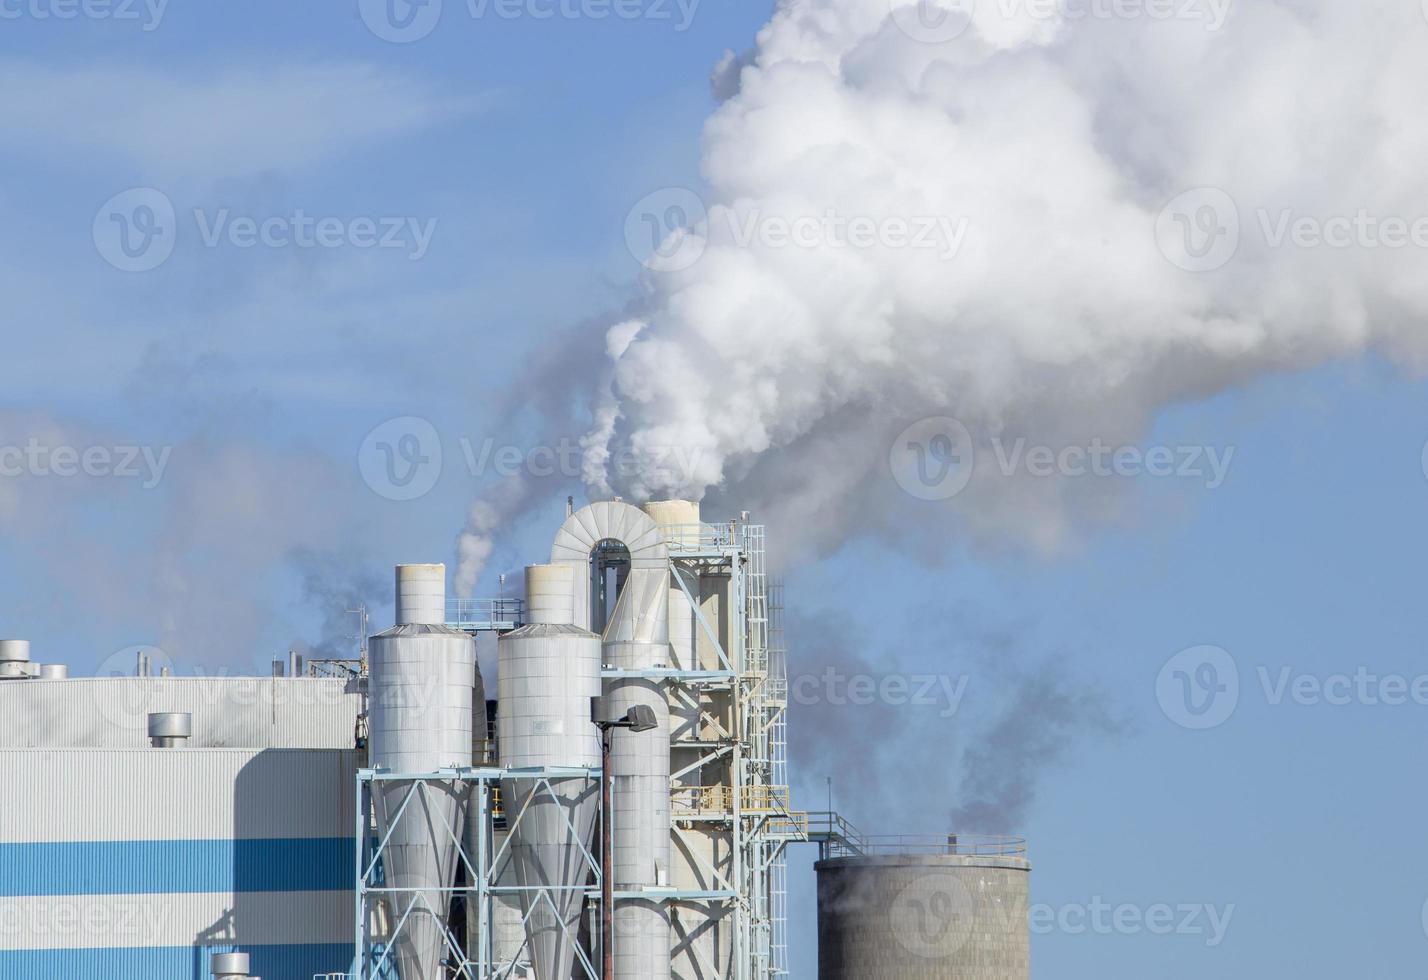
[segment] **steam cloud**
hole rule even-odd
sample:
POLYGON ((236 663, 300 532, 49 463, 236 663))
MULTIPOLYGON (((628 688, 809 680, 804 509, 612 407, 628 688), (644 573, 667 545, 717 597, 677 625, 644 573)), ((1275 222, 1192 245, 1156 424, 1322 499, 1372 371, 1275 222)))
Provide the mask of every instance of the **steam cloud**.
MULTIPOLYGON (((1428 353, 1428 288, 1422 247, 1305 247, 1278 236, 1285 215, 1322 222, 1337 215, 1415 222, 1428 209, 1428 121, 1417 104, 1428 83, 1428 26, 1418 4, 1401 0, 1180 3, 1175 17, 1100 16, 1114 4, 981 0, 963 32, 941 41, 927 0, 783 0, 750 53, 727 57, 714 78, 722 103, 706 125, 703 156, 705 217, 669 238, 645 278, 645 300, 608 333, 609 381, 593 406, 585 473, 591 492, 632 498, 733 496, 765 515, 790 507, 790 489, 818 485, 800 504, 821 547, 835 547, 855 521, 892 523, 902 502, 887 474, 888 446, 906 423, 927 415, 952 415, 966 424, 978 446, 995 435, 1026 434, 1050 446, 1142 439, 1159 410, 1274 371, 1296 369, 1373 349, 1418 365, 1428 353), (933 220, 938 248, 850 247, 828 235, 806 246, 765 241, 770 221, 827 217, 888 223, 933 220), (1227 202, 1240 223, 1237 251, 1216 268, 1189 272, 1175 237, 1196 232, 1206 203, 1227 202), (1197 188, 1181 216, 1161 214, 1168 203, 1197 188), (608 460, 624 451, 638 464, 615 473, 608 460), (667 466, 672 446, 692 465, 667 466)), ((1097 509, 1085 481, 987 481, 992 453, 978 453, 971 488, 940 511, 974 533, 1014 533, 1053 550, 1070 533, 1071 515, 1097 509)), ((480 563, 467 562, 462 579, 473 582, 480 563)))

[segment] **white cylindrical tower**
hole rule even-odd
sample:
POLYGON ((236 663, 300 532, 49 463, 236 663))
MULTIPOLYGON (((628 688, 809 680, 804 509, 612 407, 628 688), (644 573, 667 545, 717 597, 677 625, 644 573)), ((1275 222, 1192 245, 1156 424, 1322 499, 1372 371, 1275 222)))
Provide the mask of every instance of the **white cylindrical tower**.
MULTIPOLYGON (((475 641, 469 634, 444 626, 444 565, 398 566, 396 572, 398 623, 370 639, 369 750, 371 766, 397 773, 416 774, 472 764, 473 693, 477 677, 475 641)), ((373 792, 379 838, 388 839, 383 858, 386 886, 412 890, 391 896, 389 918, 395 924, 412 908, 395 950, 401 980, 425 980, 438 975, 445 952, 444 930, 449 911, 452 886, 464 820, 466 794, 464 784, 453 781, 381 781, 373 792), (410 795, 399 821, 392 823, 410 795)))
MULTIPOLYGON (((568 621, 533 622, 499 639, 498 712, 500 765, 504 768, 561 767, 596 769, 600 766, 600 735, 592 720, 592 701, 601 695, 601 642, 598 636, 570 623, 569 589, 561 602, 560 576, 547 576, 548 565, 527 568, 527 583, 551 586, 540 594, 550 598, 540 615, 568 621)), ((521 894, 535 978, 568 978, 572 973, 584 895, 591 874, 586 854, 593 854, 595 824, 599 808, 599 783, 585 777, 549 778, 548 788, 532 778, 502 780, 503 807, 511 835, 511 854, 518 879, 524 887, 546 887, 549 901, 521 894)))
POLYGON ((574 606, 574 568, 567 564, 528 565, 525 571, 526 598, 525 603, 525 622, 532 624, 552 624, 569 625, 575 623, 574 606))
POLYGON ((396 624, 401 625, 444 625, 446 621, 445 614, 445 564, 407 564, 396 566, 396 624))

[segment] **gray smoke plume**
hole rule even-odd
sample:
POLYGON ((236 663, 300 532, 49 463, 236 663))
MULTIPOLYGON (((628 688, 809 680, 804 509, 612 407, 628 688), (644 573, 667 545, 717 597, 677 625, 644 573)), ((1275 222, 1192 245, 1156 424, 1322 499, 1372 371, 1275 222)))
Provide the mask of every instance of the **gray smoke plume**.
POLYGON ((899 828, 907 831, 1012 834, 1025 831, 1040 785, 1056 765, 1073 765, 1077 751, 1097 739, 1120 737, 1128 727, 1111 702, 1090 679, 1073 675, 1064 656, 1039 654, 1031 626, 992 627, 975 611, 955 603, 916 610, 908 622, 934 624, 885 641, 833 610, 790 616, 790 753, 805 779, 801 806, 815 810, 823 808, 822 776, 834 778, 834 807, 865 830, 886 824, 886 800, 896 799, 907 814, 951 813, 947 823, 899 828))
POLYGON ((365 607, 370 611, 390 601, 391 584, 388 578, 363 565, 355 555, 333 552, 322 552, 307 548, 295 550, 290 557, 291 564, 300 572, 302 604, 321 615, 320 633, 315 640, 295 643, 294 647, 310 659, 353 659, 358 648, 358 617, 349 611, 365 607))
MULTIPOLYGON (((702 202, 677 191, 648 208, 653 224, 686 215, 650 260, 641 300, 605 333, 606 380, 589 408, 585 477, 592 494, 736 500, 770 519, 816 514, 798 533, 812 549, 827 549, 866 529, 929 539, 935 529, 1059 550, 1085 525, 1120 514, 1113 481, 1009 478, 999 475, 988 441, 1023 436, 1048 447, 1135 444, 1166 406, 1202 398, 1263 375, 1378 350, 1418 366, 1428 357, 1428 289, 1421 247, 1376 247, 1425 221, 1428 126, 1416 94, 1428 88, 1428 28, 1420 4, 1399 0, 1260 2, 1193 0, 1165 19, 1136 4, 1131 14, 1084 16, 1089 5, 983 0, 960 22, 958 0, 781 0, 751 53, 726 58, 714 75, 719 104, 704 129, 702 202), (887 472, 893 439, 911 420, 950 415, 965 425, 978 452, 967 492, 915 512, 887 472), (1365 214, 1347 247, 1329 247, 1284 230, 1365 214), (907 241, 910 225, 927 232, 921 248, 907 241), (617 472, 610 460, 630 455, 638 465, 617 472), (671 449, 692 463, 671 468, 671 449)), ((480 547, 471 547, 462 579, 479 574, 480 547)))
POLYGON ((951 813, 949 829, 958 833, 1001 834, 1024 832, 1042 774, 1067 758, 1089 737, 1120 734, 1124 728, 1102 696, 1072 680, 1059 662, 1050 661, 1016 678, 1013 691, 993 723, 970 740, 962 756, 957 805, 951 813))

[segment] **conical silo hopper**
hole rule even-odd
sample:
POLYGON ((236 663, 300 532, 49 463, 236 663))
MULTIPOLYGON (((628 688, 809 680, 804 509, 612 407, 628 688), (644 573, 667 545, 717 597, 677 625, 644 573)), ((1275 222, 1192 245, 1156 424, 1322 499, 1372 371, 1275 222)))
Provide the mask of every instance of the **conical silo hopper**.
MULTIPOLYGON (((406 565, 397 567, 397 625, 370 639, 369 747, 371 766, 393 772, 413 774, 472 765, 473 697, 477 674, 475 641, 469 634, 445 627, 445 568, 441 565, 406 565)), ((440 965, 448 954, 444 937, 465 817, 466 789, 460 782, 392 780, 373 784, 378 840, 387 840, 382 856, 385 888, 410 889, 387 897, 393 928, 406 917, 395 943, 395 960, 401 980, 434 980, 442 975, 440 965)))
MULTIPOLYGON (((558 767, 599 768, 600 736, 591 716, 592 700, 601 694, 601 642, 599 636, 571 624, 570 602, 559 597, 571 595, 571 569, 561 566, 530 566, 526 573, 528 601, 538 595, 555 601, 528 602, 529 625, 502 636, 499 642, 498 713, 500 765, 505 768, 558 767)), ((520 894, 534 980, 570 980, 574 964, 576 936, 590 872, 595 825, 599 807, 599 783, 584 777, 551 778, 547 784, 531 779, 502 780, 503 809, 510 829, 509 847, 517 879, 524 888, 542 888, 544 892, 520 894)))

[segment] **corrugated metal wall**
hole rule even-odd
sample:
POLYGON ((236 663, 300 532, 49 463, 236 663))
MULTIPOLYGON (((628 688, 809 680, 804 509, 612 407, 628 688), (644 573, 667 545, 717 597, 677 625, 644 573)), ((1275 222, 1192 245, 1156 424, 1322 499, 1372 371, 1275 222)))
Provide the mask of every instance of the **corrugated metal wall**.
POLYGON ((0 784, 6 787, 5 805, 0 807, 0 977, 53 980, 102 975, 113 980, 207 979, 208 954, 237 947, 253 955, 253 973, 276 980, 347 970, 353 952, 354 775, 360 760, 356 750, 174 749, 0 749, 0 784))
POLYGON ((185 712, 193 715, 192 748, 344 748, 353 746, 361 699, 353 681, 322 678, 209 677, 104 677, 0 682, 0 747, 148 747, 147 717, 150 712, 185 712))

